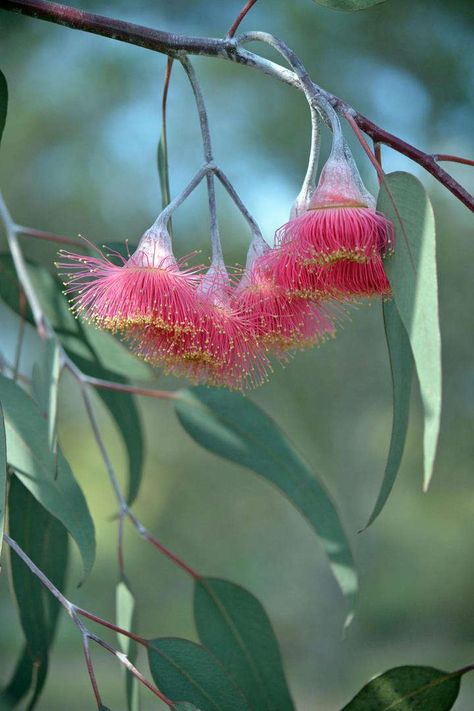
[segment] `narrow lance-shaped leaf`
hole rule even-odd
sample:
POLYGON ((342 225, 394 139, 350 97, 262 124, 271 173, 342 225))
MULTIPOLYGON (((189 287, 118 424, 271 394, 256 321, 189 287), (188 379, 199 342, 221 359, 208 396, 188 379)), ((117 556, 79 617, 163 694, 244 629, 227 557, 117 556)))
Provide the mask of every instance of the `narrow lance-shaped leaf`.
POLYGON ((424 489, 428 487, 432 474, 440 427, 442 385, 441 368, 441 345, 438 309, 438 292, 436 264, 435 224, 432 206, 421 183, 412 175, 400 171, 387 175, 380 191, 377 208, 394 222, 396 237, 394 254, 385 260, 385 266, 399 314, 408 335, 415 363, 424 410, 424 489))
POLYGON ((95 539, 94 526, 83 494, 73 475, 68 463, 59 448, 57 452, 57 475, 54 466, 55 456, 48 447, 48 431, 47 424, 36 404, 16 383, 0 375, 0 397, 4 410, 6 429, 8 464, 15 471, 22 482, 39 503, 65 526, 77 544, 82 557, 85 576, 91 570, 95 555, 95 539))
POLYGON ((161 638, 149 641, 148 656, 151 674, 157 686, 171 701, 192 703, 202 711, 249 711, 249 707, 242 692, 235 684, 221 665, 204 647, 185 639, 171 638, 161 638))
MULTIPOLYGON (((116 614, 117 624, 119 627, 128 631, 133 631, 135 623, 135 601, 127 581, 123 578, 118 584, 116 590, 116 614)), ((138 680, 130 671, 124 670, 126 698, 128 711, 139 711, 140 707, 139 688, 138 680)), ((137 646, 135 642, 129 638, 122 635, 118 635, 119 644, 122 650, 128 657, 133 664, 137 656, 137 646)))
POLYGON ((61 368, 61 353, 58 341, 54 338, 49 338, 45 345, 43 357, 39 364, 35 363, 33 370, 33 391, 36 402, 46 416, 48 423, 48 445, 52 452, 56 452, 57 442, 57 414, 59 383, 61 368))
POLYGON ((261 603, 249 592, 240 586, 225 580, 210 578, 200 578, 195 582, 194 601, 194 618, 201 643, 216 656, 245 695, 250 708, 254 711, 293 711, 294 707, 285 678, 278 642, 268 617, 261 603))
POLYGON ((5 429, 3 411, 0 401, 0 554, 1 556, 4 528, 6 504, 7 471, 7 464, 6 441, 5 429))
POLYGON ((368 522, 367 527, 375 520, 382 510, 392 490, 401 462, 405 445, 409 419, 411 384, 413 375, 414 363, 409 340, 404 326, 400 318, 395 302, 393 300, 383 302, 383 313, 386 337, 391 369, 393 396, 393 414, 390 446, 382 485, 373 511, 368 522))
MULTIPOLYGON (((16 554, 11 552, 12 581, 22 626, 26 641, 26 649, 9 685, 3 694, 4 701, 19 699, 33 686, 34 692, 27 709, 33 709, 38 700, 45 682, 47 673, 49 650, 55 634, 60 607, 58 602, 16 554)), ((9 495, 9 514, 10 534, 18 544, 55 586, 62 590, 65 584, 68 556, 68 541, 66 529, 55 517, 50 515, 35 499, 17 477, 13 476, 11 481, 9 495)))
POLYGON ((219 389, 198 387, 177 392, 176 411, 181 423, 188 433, 202 446, 219 456, 247 467, 262 476, 280 490, 306 519, 317 534, 328 557, 333 572, 352 609, 355 601, 357 581, 351 550, 335 506, 322 483, 317 480, 308 465, 274 421, 250 400, 237 393, 219 389))
POLYGON ((449 673, 431 667, 417 666, 401 666, 390 670, 371 680, 354 698, 342 711, 449 711, 453 706, 459 694, 461 676, 467 672, 468 668, 449 673))
POLYGON ((318 4, 331 9, 350 11, 354 11, 366 9, 386 1, 387 0, 315 0, 318 4))

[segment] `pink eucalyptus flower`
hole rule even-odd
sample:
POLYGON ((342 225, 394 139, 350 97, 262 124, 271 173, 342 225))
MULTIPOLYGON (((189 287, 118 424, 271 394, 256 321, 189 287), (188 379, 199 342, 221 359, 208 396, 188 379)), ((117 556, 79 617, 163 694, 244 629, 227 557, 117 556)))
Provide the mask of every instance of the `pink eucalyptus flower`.
POLYGON ((179 376, 185 376, 193 382, 239 389, 258 386, 265 380, 270 364, 252 329, 252 325, 243 311, 232 304, 230 295, 231 289, 229 277, 223 264, 212 265, 203 277, 195 292, 197 307, 192 329, 164 342, 156 337, 156 332, 153 326, 134 333, 134 351, 141 357, 153 364, 160 365, 169 373, 179 376))
POLYGON ((233 299, 234 305, 246 314, 259 341, 266 347, 272 350, 279 356, 292 349, 310 347, 319 343, 335 333, 335 327, 321 307, 290 294, 286 286, 282 286, 275 274, 276 260, 271 259, 277 250, 272 250, 263 242, 260 248, 255 248, 255 238, 250 248, 245 272, 235 291, 233 299))
POLYGON ((383 257, 393 248, 394 232, 392 223, 374 209, 374 200, 365 189, 355 167, 346 157, 343 152, 336 149, 331 155, 322 171, 318 185, 309 202, 307 210, 288 222, 276 234, 276 244, 285 251, 280 255, 283 260, 296 260, 292 270, 298 271, 298 265, 303 267, 293 280, 296 285, 301 281, 301 291, 305 292, 304 283, 307 276, 304 271, 313 272, 322 291, 338 298, 357 296, 390 295, 390 286, 383 267, 383 257))
POLYGON ((173 254, 169 235, 165 229, 150 228, 143 236, 135 252, 127 260, 116 254, 121 263, 116 264, 98 250, 100 257, 85 256, 61 250, 62 261, 56 265, 61 269, 68 270, 65 293, 71 297, 72 308, 74 312, 103 329, 124 333, 138 326, 152 326, 165 337, 191 331, 196 318, 196 303, 195 288, 199 280, 198 268, 183 268, 183 263, 176 260, 173 254))

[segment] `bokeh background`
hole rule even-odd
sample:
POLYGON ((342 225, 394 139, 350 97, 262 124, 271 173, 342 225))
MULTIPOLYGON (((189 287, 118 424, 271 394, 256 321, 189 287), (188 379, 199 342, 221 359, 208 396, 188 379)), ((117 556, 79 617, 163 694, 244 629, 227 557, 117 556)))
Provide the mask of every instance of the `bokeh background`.
MULTIPOLYGON (((432 198, 437 219, 444 376, 444 404, 439 452, 430 493, 421 494, 421 422, 418 392, 415 386, 408 442, 399 479, 385 512, 369 531, 356 535, 369 516, 383 473, 391 426, 391 385, 379 303, 359 306, 333 343, 299 355, 251 397, 275 417, 331 489, 352 538, 361 578, 361 594, 356 618, 343 640, 344 605, 313 532, 278 493, 250 472, 220 460, 197 447, 182 430, 166 402, 139 401, 147 438, 146 477, 135 509, 150 529, 197 570, 241 582, 262 600, 274 624, 281 646, 292 691, 300 711, 338 711, 371 676, 399 664, 426 664, 450 670, 474 661, 473 469, 474 453, 473 279, 474 243, 471 213, 428 175, 402 156, 384 148, 385 170, 405 169, 421 177, 432 198)), ((22 223, 73 236, 80 233, 99 243, 138 238, 154 219, 161 204, 155 157, 160 124, 160 99, 165 58, 152 52, 35 20, 0 13, 0 64, 11 86, 9 114, 0 161, 0 184, 15 218, 22 223)), ((393 0, 355 15, 329 11, 308 0, 260 0, 243 27, 279 34, 296 50, 315 79, 379 123, 426 150, 473 156, 474 68, 469 50, 474 40, 473 0, 393 0)), ((208 101, 216 155, 269 237, 285 220, 304 173, 309 139, 309 118, 304 99, 291 89, 247 69, 220 61, 201 58, 194 60, 208 101)), ((112 619, 116 578, 114 500, 74 384, 65 378, 60 397, 60 439, 90 502, 98 533, 98 560, 91 578, 78 590, 80 571, 75 557, 68 592, 74 602, 112 619)), ((129 530, 126 542, 126 565, 139 605, 139 631, 146 636, 196 636, 192 619, 190 581, 129 530)), ((140 3, 80 1, 78 7, 181 33, 222 36, 240 8, 243 0, 144 0, 140 3)), ((62 619, 40 711, 82 711, 94 707, 79 638, 69 621, 62 619)), ((169 132, 172 191, 181 188, 201 161, 201 146, 191 93, 178 66, 169 93, 169 132)), ((203 190, 185 204, 175 221, 177 252, 208 248, 208 221, 203 190)), ((0 684, 7 679, 22 639, 5 573, 0 578, 0 684)), ((248 237, 246 226, 220 191, 220 216, 228 263, 243 262, 248 237)), ((113 659, 98 649, 93 653, 105 704, 124 710, 121 675, 113 659)), ((97 400, 104 434, 119 473, 124 474, 124 448, 108 414, 97 400)), ((0 310, 1 352, 11 357, 18 327, 15 317, 3 306, 0 310)), ((56 254, 49 244, 23 241, 29 255, 50 264, 56 254)), ((465 678, 456 711, 470 711, 474 706, 474 679, 465 678)), ((38 343, 29 328, 21 367, 28 372, 38 343)), ((469 189, 474 189, 474 169, 452 165, 449 170, 469 189)), ((356 144, 354 148, 369 187, 376 189, 373 172, 356 144)), ((160 707, 145 690, 142 701, 144 710, 160 707)), ((156 375, 164 388, 182 384, 156 375)))

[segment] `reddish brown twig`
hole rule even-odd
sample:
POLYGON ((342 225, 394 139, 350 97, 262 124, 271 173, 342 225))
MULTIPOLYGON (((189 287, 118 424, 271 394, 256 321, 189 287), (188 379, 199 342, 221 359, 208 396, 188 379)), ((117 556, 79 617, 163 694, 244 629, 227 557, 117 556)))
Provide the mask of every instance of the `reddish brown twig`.
POLYGON ((440 161, 453 162, 471 166, 474 166, 474 160, 448 154, 434 154, 432 158, 436 161, 440 161))
POLYGON ((82 374, 82 380, 95 388, 109 389, 118 392, 122 392, 160 399, 176 399, 176 394, 172 391, 165 391, 128 385, 111 381, 101 379, 82 374))
POLYGON ((237 30, 241 23, 252 7, 256 4, 257 0, 248 0, 248 1, 239 14, 227 33, 227 37, 233 38, 237 30))
POLYGON ((82 241, 55 234, 45 231, 20 225, 16 225, 16 229, 19 234, 32 237, 38 239, 62 244, 66 244, 84 249, 86 248, 86 244, 82 241))

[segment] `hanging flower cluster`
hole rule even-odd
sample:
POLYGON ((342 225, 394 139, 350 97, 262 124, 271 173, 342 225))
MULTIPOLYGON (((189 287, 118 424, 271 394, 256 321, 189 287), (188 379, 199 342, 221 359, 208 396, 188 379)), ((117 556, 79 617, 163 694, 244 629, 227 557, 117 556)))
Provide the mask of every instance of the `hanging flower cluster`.
POLYGON ((331 154, 321 173, 318 185, 293 212, 293 217, 277 231, 273 249, 267 244, 251 219, 254 234, 240 278, 230 277, 223 260, 218 233, 214 227, 212 262, 207 272, 203 267, 190 267, 175 258, 166 224, 171 214, 202 178, 216 172, 215 167, 207 167, 163 213, 141 239, 136 251, 126 260, 116 253, 114 261, 99 251, 99 256, 85 256, 63 251, 59 267, 67 271, 66 290, 76 314, 99 327, 122 335, 140 358, 173 374, 187 377, 193 382, 241 389, 262 384, 271 368, 271 355, 283 363, 294 350, 315 346, 335 335, 338 310, 334 305, 365 297, 390 296, 390 287, 383 267, 383 257, 393 248, 393 226, 384 216, 376 212, 374 198, 366 191, 341 132, 335 132, 331 154))

